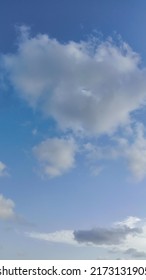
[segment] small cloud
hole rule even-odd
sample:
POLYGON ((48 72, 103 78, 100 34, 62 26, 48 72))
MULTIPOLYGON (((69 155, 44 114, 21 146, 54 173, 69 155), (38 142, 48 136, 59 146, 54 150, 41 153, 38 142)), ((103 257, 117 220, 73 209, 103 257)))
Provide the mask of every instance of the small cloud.
POLYGON ((77 150, 77 146, 75 142, 71 137, 71 139, 55 138, 49 138, 33 148, 33 152, 35 156, 38 160, 41 166, 41 167, 43 174, 49 177, 54 177, 59 176, 70 170, 70 169, 74 167, 75 163, 75 154, 77 150))
POLYGON ((139 251, 134 248, 131 248, 127 249, 125 252, 124 250, 124 254, 129 255, 133 258, 135 259, 140 258, 146 258, 146 252, 142 251, 139 251))
POLYGON ((4 163, 0 161, 0 177, 4 176, 8 176, 7 167, 4 163))
POLYGON ((91 174, 94 176, 97 176, 103 171, 104 167, 102 166, 93 166, 89 169, 91 170, 91 174))
POLYGON ((115 225, 118 226, 128 226, 129 228, 133 228, 142 220, 140 218, 132 216, 130 216, 128 217, 124 220, 120 222, 116 222, 115 225))
POLYGON ((32 132, 32 133, 34 136, 37 135, 38 131, 37 129, 33 129, 32 132))
POLYGON ((15 203, 10 199, 6 199, 1 193, 0 198, 0 219, 6 220, 9 219, 14 219, 15 217, 15 211, 14 213, 15 203))
MULTIPOLYGON (((8 198, 5 198, 1 193, 0 196, 0 220, 10 221, 14 223, 13 224, 21 226, 21 225, 27 227, 34 227, 35 225, 27 221, 24 217, 20 215, 15 212, 15 204, 13 200, 8 198)), ((11 227, 7 227, 7 230, 13 229, 12 225, 11 227)))

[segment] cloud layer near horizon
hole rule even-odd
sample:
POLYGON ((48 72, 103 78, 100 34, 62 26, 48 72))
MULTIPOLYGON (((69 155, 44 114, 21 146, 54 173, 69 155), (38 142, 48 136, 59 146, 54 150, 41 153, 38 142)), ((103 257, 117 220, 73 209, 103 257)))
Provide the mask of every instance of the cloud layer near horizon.
POLYGON ((141 258, 145 258, 146 254, 146 246, 144 242, 146 235, 146 224, 145 219, 140 219, 136 217, 129 217, 123 221, 115 223, 112 227, 107 228, 99 227, 89 230, 64 230, 58 231, 51 233, 27 232, 26 234, 28 237, 42 240, 50 242, 70 244, 76 246, 91 246, 95 247, 102 248, 107 251, 108 258, 114 258, 114 254, 115 255, 121 258, 134 258, 138 259, 141 258))

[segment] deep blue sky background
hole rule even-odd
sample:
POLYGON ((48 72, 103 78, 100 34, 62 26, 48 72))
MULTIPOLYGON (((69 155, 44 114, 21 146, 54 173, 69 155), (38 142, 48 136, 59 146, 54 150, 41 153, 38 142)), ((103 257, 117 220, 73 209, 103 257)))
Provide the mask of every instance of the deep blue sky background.
POLYGON ((15 47, 16 41, 16 35, 14 27, 16 25, 20 25, 25 24, 31 27, 32 34, 39 33, 46 33, 53 37, 55 37, 62 41, 74 40, 77 41, 84 39, 95 30, 102 33, 104 37, 112 35, 114 31, 120 34, 126 42, 127 41, 137 51, 143 54, 146 47, 146 40, 143 31, 145 30, 146 18, 146 2, 143 0, 138 1, 136 0, 117 0, 119 1, 113 0, 108 1, 106 0, 79 0, 81 1, 64 0, 60 1, 56 0, 42 0, 44 1, 34 0, 29 1, 21 0, 14 0, 13 2, 9 0, 5 0, 0 2, 0 32, 1 36, 0 49, 3 52, 11 51, 15 47))

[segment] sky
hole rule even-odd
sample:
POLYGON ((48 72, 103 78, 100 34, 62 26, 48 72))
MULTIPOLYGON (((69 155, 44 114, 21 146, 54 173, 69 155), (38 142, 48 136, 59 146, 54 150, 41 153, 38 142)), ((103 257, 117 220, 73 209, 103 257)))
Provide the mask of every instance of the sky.
POLYGON ((138 1, 132 0, 125 1, 121 0, 60 0, 33 0, 27 1, 21 0, 6 0, 0 2, 0 167, 0 259, 146 259, 146 102, 146 41, 145 36, 146 14, 146 4, 145 0, 138 1))

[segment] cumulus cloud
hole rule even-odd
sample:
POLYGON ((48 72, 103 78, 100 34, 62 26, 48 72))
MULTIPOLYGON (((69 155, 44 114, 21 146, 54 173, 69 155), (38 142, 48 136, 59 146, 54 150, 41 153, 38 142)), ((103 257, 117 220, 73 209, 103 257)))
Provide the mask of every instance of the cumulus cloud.
POLYGON ((110 258, 114 259, 114 255, 116 254, 116 259, 118 258, 122 259, 127 258, 133 258, 138 259, 145 258, 146 254, 146 245, 145 241, 146 237, 146 219, 140 219, 137 217, 129 217, 124 220, 115 223, 110 227, 104 228, 98 227, 94 229, 88 230, 63 230, 50 233, 28 232, 25 234, 29 237, 50 242, 64 243, 72 245, 85 246, 91 246, 104 249, 106 255, 110 258))
MULTIPOLYGON (((119 127, 131 126, 131 113, 145 105, 146 99, 146 69, 140 65, 140 56, 136 53, 122 40, 117 44, 110 39, 103 42, 98 40, 93 40, 77 42, 72 41, 63 43, 46 35, 39 34, 33 37, 30 36, 29 30, 24 25, 20 28, 21 34, 18 43, 18 47, 15 53, 1 56, 1 73, 5 72, 7 78, 19 96, 26 100, 30 106, 42 111, 46 116, 54 119, 62 130, 68 133, 68 129, 74 134, 88 136, 99 136, 105 134, 109 136, 116 132, 119 127)), ((143 125, 137 124, 137 129, 135 129, 131 139, 127 136, 112 142, 113 148, 95 146, 91 143, 87 143, 81 149, 86 153, 89 160, 94 160, 94 164, 90 168, 93 174, 98 175, 105 166, 95 161, 115 159, 122 157, 127 161, 129 169, 136 178, 140 180, 144 178, 146 174, 146 142, 143 125)), ((36 146, 33 150, 42 167, 43 173, 51 177, 59 176, 74 166, 75 145, 70 143, 66 140, 54 140, 49 139, 36 146), (63 159, 64 150, 65 141, 66 141, 66 152, 68 155, 63 159), (47 152, 47 158, 41 155, 47 152), (54 155, 52 156, 51 145, 54 155)), ((31 132, 35 135, 37 133, 35 129, 31 132)))
POLYGON ((0 177, 5 176, 9 175, 8 174, 6 165, 2 162, 0 160, 0 177))
POLYGON ((15 217, 15 213, 14 210, 15 206, 14 202, 10 199, 6 199, 1 193, 0 195, 0 219, 5 219, 3 220, 10 219, 11 219, 15 217))
POLYGON ((54 118, 63 130, 69 128, 75 132, 82 131, 86 134, 93 135, 93 134, 112 133, 119 126, 129 122, 130 117, 130 113, 144 104, 146 95, 146 70, 140 67, 140 57, 126 43, 122 42, 118 45, 115 44, 110 40, 96 44, 91 41, 87 42, 77 42, 72 41, 65 43, 61 43, 55 39, 52 39, 45 35, 40 34, 34 37, 30 36, 24 27, 21 30, 23 35, 19 41, 18 48, 15 54, 7 54, 2 57, 3 66, 12 85, 21 97, 28 101, 31 106, 35 106, 43 111, 46 115, 54 118))
POLYGON ((33 148, 33 151, 36 157, 41 165, 42 170, 44 174, 50 177, 55 177, 61 175, 69 170, 74 167, 75 161, 75 154, 77 150, 77 146, 72 138, 68 139, 58 138, 49 138, 33 148))

